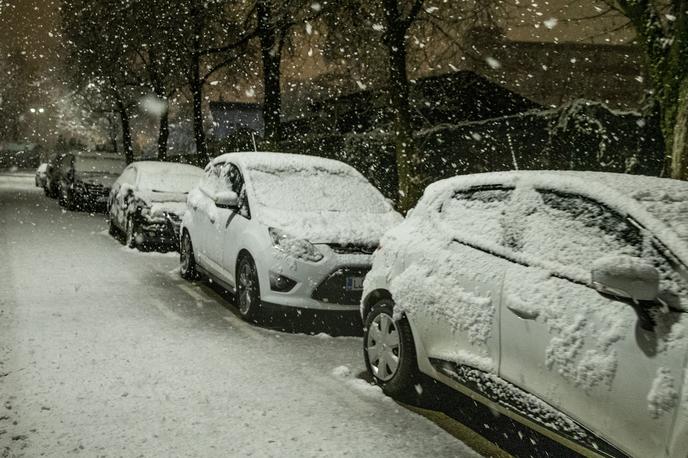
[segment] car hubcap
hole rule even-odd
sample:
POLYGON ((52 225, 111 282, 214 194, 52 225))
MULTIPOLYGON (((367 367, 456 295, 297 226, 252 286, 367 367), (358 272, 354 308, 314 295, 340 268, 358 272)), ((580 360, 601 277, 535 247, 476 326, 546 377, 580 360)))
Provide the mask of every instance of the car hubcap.
POLYGON ((133 223, 130 221, 128 221, 127 226, 127 243, 130 247, 134 239, 133 223))
POLYGON ((181 255, 182 270, 186 272, 188 270, 190 259, 190 242, 188 236, 185 236, 183 240, 181 255))
POLYGON ((254 296, 255 284, 253 270, 248 262, 243 262, 240 269, 239 284, 239 310, 243 315, 247 314, 255 300, 254 296))
POLYGON ((395 374, 399 365, 400 355, 400 343, 398 331, 392 317, 385 313, 378 314, 371 324, 368 332, 367 341, 367 347, 368 359, 374 376, 380 380, 387 381, 391 379, 395 374))

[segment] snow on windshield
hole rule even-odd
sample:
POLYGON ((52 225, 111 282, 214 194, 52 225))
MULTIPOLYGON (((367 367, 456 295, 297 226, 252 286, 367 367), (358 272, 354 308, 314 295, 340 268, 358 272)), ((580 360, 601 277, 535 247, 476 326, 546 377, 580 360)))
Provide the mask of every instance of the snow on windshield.
POLYGON ((323 168, 313 168, 283 171, 281 170, 251 169, 250 174, 258 203, 265 207, 282 210, 298 212, 311 212, 324 211, 347 212, 386 213, 389 209, 381 194, 368 182, 352 173, 347 173, 340 170, 330 170, 323 168))
POLYGON ((187 193, 198 184, 203 172, 200 168, 197 173, 193 173, 185 171, 184 173, 175 172, 157 171, 154 173, 147 173, 143 174, 139 182, 139 188, 146 191, 174 193, 187 193))
POLYGON ((125 164, 122 160, 115 159, 95 158, 88 158, 76 157, 74 164, 75 170, 79 172, 92 172, 97 173, 120 174, 124 168, 125 164))

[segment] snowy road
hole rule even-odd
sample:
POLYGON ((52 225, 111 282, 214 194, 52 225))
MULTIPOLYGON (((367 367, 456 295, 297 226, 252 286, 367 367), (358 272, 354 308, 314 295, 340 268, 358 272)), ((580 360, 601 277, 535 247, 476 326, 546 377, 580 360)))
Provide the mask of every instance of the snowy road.
POLYGON ((0 176, 0 456, 64 456, 75 452, 91 456, 469 456, 475 452, 430 421, 403 408, 355 375, 363 371, 360 338, 334 338, 285 334, 248 325, 237 318, 225 301, 206 286, 189 284, 178 277, 176 254, 143 254, 125 249, 107 235, 104 216, 65 212, 33 186, 33 177, 0 176))

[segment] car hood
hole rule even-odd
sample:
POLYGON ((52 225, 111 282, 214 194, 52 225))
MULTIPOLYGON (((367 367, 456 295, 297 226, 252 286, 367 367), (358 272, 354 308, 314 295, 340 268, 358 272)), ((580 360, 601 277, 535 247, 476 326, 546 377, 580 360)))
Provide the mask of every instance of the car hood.
POLYGON ((114 175, 105 173, 82 173, 77 175, 78 180, 83 183, 98 185, 100 185, 106 188, 111 188, 113 184, 116 180, 118 176, 114 175))
POLYGON ((153 191, 140 191, 136 194, 138 198, 146 203, 151 209, 151 214, 173 213, 181 217, 182 217, 186 210, 186 205, 187 195, 183 193, 151 192, 153 191))
POLYGON ((295 237, 306 239, 313 243, 324 243, 374 245, 378 245, 380 239, 385 232, 403 220, 402 216, 394 211, 390 211, 382 213, 360 213, 329 211, 307 212, 289 212, 280 210, 261 208, 258 217, 264 225, 280 229, 295 237))

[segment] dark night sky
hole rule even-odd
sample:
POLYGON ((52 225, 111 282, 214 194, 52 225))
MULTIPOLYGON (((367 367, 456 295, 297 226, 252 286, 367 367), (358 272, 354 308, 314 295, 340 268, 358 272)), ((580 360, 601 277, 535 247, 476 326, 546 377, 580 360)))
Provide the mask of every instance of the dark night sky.
POLYGON ((0 0, 0 42, 0 46, 3 52, 19 49, 25 51, 28 58, 43 66, 54 64, 59 52, 58 32, 59 20, 59 0, 0 0))

